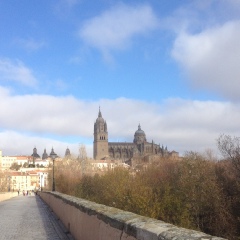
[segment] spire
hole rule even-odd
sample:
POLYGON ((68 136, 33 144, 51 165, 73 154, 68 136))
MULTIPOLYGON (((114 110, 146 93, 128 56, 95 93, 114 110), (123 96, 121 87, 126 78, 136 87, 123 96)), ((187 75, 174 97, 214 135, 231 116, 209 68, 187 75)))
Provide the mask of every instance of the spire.
POLYGON ((46 151, 46 147, 44 150, 44 154, 43 152, 42 157, 43 160, 48 158, 48 155, 46 151))
POLYGON ((100 112, 100 107, 99 105, 99 110, 98 117, 102 117, 101 110, 100 112))
POLYGON ((141 127, 139 122, 138 129, 139 130, 141 130, 141 127))
POLYGON ((65 157, 70 156, 70 154, 71 156, 70 151, 68 147, 67 148, 65 152, 65 157))
POLYGON ((37 154, 37 152, 36 145, 33 150, 33 154, 37 154))

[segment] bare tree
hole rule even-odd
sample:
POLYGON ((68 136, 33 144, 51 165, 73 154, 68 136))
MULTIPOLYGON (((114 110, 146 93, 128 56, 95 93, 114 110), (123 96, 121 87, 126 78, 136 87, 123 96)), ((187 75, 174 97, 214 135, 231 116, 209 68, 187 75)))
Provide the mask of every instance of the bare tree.
POLYGON ((222 134, 217 140, 218 148, 221 153, 226 159, 226 160, 230 160, 237 171, 240 178, 240 138, 235 136, 233 137, 229 135, 222 134))
POLYGON ((7 190, 7 178, 6 173, 4 173, 0 171, 0 192, 3 192, 7 190))
POLYGON ((87 159, 87 155, 86 148, 84 144, 81 144, 79 147, 79 160, 82 161, 87 159))

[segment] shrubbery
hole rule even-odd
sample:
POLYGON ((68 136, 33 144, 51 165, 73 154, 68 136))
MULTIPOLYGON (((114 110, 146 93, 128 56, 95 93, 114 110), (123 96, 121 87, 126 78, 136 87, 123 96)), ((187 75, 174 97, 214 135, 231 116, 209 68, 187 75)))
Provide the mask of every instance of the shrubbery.
POLYGON ((175 161, 168 159, 163 159, 158 166, 151 166, 145 170, 137 173, 135 176, 127 170, 119 168, 112 171, 108 171, 105 175, 86 176, 79 183, 76 188, 75 196, 83 198, 103 204, 157 219, 172 223, 179 226, 203 231, 210 234, 232 238, 236 234, 237 226, 237 218, 231 208, 233 207, 222 187, 217 174, 218 163, 214 163, 206 160, 196 154, 190 153, 181 161, 175 161))
POLYGON ((57 171, 57 190, 64 193, 87 199, 92 201, 161 220, 183 227, 199 230, 214 235, 225 237, 229 239, 238 239, 240 224, 240 187, 238 179, 238 172, 229 160, 221 161, 213 161, 204 156, 194 152, 188 152, 181 160, 163 159, 159 159, 158 163, 152 164, 138 172, 131 171, 121 168, 117 168, 108 171, 104 174, 91 176, 87 175, 81 176, 80 171, 75 164, 68 171, 66 166, 57 171))

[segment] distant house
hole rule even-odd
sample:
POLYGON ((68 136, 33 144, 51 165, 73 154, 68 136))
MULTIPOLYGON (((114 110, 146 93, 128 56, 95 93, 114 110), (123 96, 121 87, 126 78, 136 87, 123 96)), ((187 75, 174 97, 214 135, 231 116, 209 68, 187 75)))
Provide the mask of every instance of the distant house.
POLYGON ((7 189, 8 187, 10 191, 18 191, 18 190, 22 191, 33 190, 37 190, 42 187, 42 188, 46 186, 47 185, 48 177, 48 173, 46 170, 45 172, 36 170, 30 170, 28 171, 12 171, 6 172, 4 173, 5 177, 7 180, 7 189))

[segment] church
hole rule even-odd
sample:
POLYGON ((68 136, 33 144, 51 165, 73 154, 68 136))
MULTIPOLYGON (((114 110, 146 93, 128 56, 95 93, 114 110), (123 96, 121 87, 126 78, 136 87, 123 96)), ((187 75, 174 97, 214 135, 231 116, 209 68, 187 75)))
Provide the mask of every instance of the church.
POLYGON ((107 122, 103 119, 102 114, 99 107, 98 117, 94 124, 94 129, 93 156, 95 160, 107 159, 108 158, 112 160, 122 160, 124 163, 134 158, 142 158, 149 156, 153 156, 153 155, 161 157, 178 157, 178 152, 173 151, 169 152, 166 147, 160 146, 160 144, 156 144, 152 141, 151 143, 147 141, 145 132, 141 128, 140 124, 138 125, 138 129, 136 130, 134 135, 133 142, 108 142, 108 135, 107 122))

